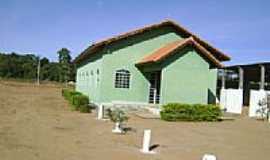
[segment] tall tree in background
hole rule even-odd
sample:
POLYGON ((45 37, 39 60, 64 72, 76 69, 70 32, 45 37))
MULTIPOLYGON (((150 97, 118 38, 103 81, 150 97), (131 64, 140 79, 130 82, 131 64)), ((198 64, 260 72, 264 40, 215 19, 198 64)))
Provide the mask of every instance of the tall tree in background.
POLYGON ((71 72, 72 68, 70 52, 67 48, 63 48, 61 49, 57 52, 58 54, 58 58, 60 66, 60 81, 63 82, 67 83, 67 81, 71 80, 71 72))

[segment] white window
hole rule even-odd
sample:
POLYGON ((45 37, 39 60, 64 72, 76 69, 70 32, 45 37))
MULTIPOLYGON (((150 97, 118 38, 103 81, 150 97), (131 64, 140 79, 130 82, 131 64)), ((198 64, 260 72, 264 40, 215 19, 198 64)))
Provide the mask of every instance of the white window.
POLYGON ((115 88, 129 88, 130 86, 130 72, 128 70, 120 69, 122 70, 117 70, 115 76, 115 88))

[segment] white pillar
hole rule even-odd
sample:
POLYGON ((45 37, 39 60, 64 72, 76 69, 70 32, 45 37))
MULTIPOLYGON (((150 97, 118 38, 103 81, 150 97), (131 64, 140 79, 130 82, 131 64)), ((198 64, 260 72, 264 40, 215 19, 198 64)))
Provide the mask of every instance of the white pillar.
POLYGON ((146 154, 152 154, 155 152, 151 151, 150 152, 151 137, 151 130, 147 129, 148 130, 144 130, 143 145, 142 150, 141 148, 141 152, 145 153, 146 154))
POLYGON ((120 122, 116 122, 115 124, 115 128, 111 131, 114 133, 118 133, 119 134, 123 133, 123 128, 122 130, 120 122))
POLYGON ((222 69, 222 89, 225 89, 226 85, 226 70, 224 69, 222 69))
POLYGON ((263 90, 264 90, 265 82, 265 66, 262 65, 260 66, 261 70, 261 76, 260 89, 263 90))
POLYGON ((98 114, 97 119, 102 120, 103 118, 104 112, 104 108, 103 104, 100 104, 98 107, 98 114))
POLYGON ((239 89, 243 89, 244 79, 244 72, 242 67, 237 68, 239 69, 239 89))
POLYGON ((216 156, 214 155, 209 154, 205 154, 202 159, 203 160, 217 160, 216 156))
POLYGON ((153 103, 156 104, 156 98, 157 94, 156 96, 157 92, 156 88, 154 88, 154 96, 153 103))

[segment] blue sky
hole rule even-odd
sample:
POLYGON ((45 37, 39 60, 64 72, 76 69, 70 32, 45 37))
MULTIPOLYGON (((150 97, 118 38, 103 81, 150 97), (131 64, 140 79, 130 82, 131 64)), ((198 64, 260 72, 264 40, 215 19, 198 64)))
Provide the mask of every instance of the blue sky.
POLYGON ((93 42, 119 34, 145 25, 159 22, 166 18, 172 19, 188 29, 232 57, 232 61, 226 64, 250 63, 264 61, 270 61, 270 12, 269 8, 270 4, 270 0, 228 0, 224 1, 214 0, 206 0, 202 1, 196 0, 124 0, 45 0, 0 0, 0 52, 32 53, 47 57, 52 60, 57 60, 57 56, 56 51, 65 46, 72 51, 72 57, 76 56, 93 42))

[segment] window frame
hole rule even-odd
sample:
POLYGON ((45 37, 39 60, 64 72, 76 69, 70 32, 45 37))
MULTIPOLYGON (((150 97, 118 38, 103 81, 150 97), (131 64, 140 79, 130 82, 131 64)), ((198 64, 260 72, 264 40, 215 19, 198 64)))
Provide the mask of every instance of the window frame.
POLYGON ((131 81, 132 77, 131 79, 132 76, 130 71, 126 69, 119 69, 115 71, 114 74, 114 83, 113 81, 114 88, 119 89, 130 89, 131 87, 131 81), (123 81, 126 79, 123 80, 123 78, 127 78, 127 82, 123 81), (123 74, 118 78, 117 76, 118 74, 123 74), (117 83, 118 81, 118 85, 117 83), (127 75, 124 75, 125 74, 127 75), (128 77, 125 77, 126 76, 128 77))

